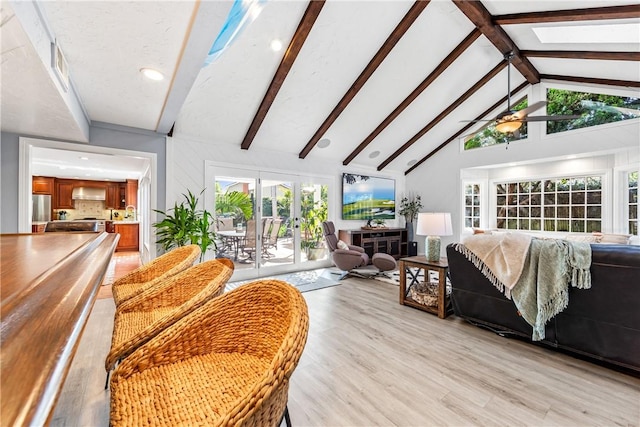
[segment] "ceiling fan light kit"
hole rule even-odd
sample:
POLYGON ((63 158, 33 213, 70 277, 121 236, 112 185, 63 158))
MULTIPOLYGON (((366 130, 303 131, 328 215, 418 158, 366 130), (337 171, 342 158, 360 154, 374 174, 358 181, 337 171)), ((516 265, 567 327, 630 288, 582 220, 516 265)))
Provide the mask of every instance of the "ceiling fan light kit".
POLYGON ((508 121, 500 122, 495 125, 496 130, 503 133, 508 133, 513 132, 517 130, 521 127, 522 123, 521 121, 516 120, 514 121, 508 121))

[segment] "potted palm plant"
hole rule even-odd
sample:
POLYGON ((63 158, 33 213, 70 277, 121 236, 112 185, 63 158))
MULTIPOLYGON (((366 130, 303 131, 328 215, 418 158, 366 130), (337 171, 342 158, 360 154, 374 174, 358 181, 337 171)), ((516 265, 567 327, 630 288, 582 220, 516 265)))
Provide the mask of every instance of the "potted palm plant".
POLYGON ((192 244, 197 244, 201 249, 201 255, 200 260, 202 261, 207 250, 216 248, 215 239, 216 235, 212 228, 213 223, 211 214, 206 210, 198 209, 199 198, 188 190, 188 194, 183 194, 185 201, 178 204, 177 201, 173 207, 166 212, 158 210, 153 210, 163 215, 165 219, 152 225, 156 228, 157 243, 162 245, 162 248, 167 251, 177 247, 192 244))

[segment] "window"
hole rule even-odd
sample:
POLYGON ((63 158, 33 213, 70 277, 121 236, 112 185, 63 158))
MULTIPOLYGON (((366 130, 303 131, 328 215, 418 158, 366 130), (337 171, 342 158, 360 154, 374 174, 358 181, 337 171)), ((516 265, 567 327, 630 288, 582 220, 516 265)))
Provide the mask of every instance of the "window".
POLYGON ((639 223, 638 214, 638 171, 628 173, 628 216, 627 214, 628 222, 628 233, 638 235, 638 227, 639 223))
POLYGON ((467 184, 465 187, 464 206, 465 212, 464 216, 465 222, 465 227, 469 228, 473 227, 477 228, 480 227, 480 186, 477 184, 467 184))
POLYGON ((578 177, 511 182, 496 184, 496 212, 497 228, 506 229, 573 232, 586 232, 601 231, 602 207, 602 176, 584 176, 578 177))
MULTIPOLYGON (((528 128, 526 122, 516 131, 512 133, 503 133, 496 130, 495 126, 496 122, 492 120, 480 130, 474 134, 470 135, 465 139, 464 146, 464 150, 468 150, 478 148, 507 143, 518 140, 527 138, 527 132, 528 128)), ((528 99, 525 97, 512 106, 512 110, 518 111, 527 107, 528 105, 528 99)))
POLYGON ((640 99, 634 98, 574 91, 555 89, 549 88, 547 92, 547 115, 565 115, 580 114, 580 118, 572 120, 556 121, 547 122, 547 134, 556 133, 574 129, 582 128, 640 117, 640 99))

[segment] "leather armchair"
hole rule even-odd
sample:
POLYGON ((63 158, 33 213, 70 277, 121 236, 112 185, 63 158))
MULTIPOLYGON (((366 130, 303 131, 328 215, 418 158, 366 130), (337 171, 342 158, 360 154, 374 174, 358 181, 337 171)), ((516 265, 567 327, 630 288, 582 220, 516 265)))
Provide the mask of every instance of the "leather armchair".
POLYGON ((362 247, 352 245, 348 245, 348 249, 342 249, 338 248, 338 238, 335 233, 335 227, 332 221, 326 221, 322 223, 325 240, 328 248, 329 248, 334 265, 345 273, 339 278, 342 279, 351 273, 352 274, 351 270, 368 265, 369 263, 369 257, 362 247))

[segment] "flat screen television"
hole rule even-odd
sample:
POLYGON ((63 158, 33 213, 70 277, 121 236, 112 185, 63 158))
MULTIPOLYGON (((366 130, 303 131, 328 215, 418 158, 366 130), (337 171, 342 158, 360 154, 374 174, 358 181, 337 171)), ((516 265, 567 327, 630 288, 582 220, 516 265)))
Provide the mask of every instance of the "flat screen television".
POLYGON ((342 182, 342 220, 372 220, 379 219, 384 220, 391 219, 395 219, 395 179, 368 176, 355 174, 343 173, 342 182))

